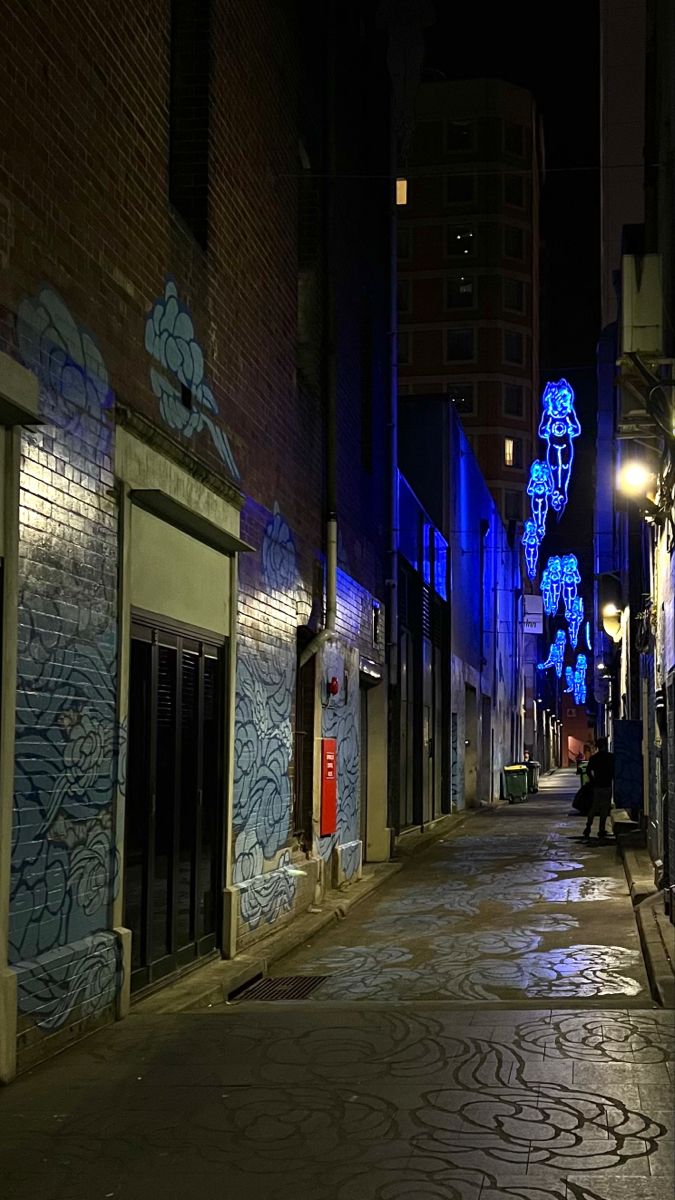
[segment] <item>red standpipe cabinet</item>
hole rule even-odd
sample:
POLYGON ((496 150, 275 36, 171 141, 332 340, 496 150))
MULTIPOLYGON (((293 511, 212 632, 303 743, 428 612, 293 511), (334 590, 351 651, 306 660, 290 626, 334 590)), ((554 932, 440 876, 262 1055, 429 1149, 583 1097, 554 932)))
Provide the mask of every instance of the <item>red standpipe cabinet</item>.
POLYGON ((321 738, 321 798, 320 831, 322 837, 337 832, 337 744, 335 738, 321 738))

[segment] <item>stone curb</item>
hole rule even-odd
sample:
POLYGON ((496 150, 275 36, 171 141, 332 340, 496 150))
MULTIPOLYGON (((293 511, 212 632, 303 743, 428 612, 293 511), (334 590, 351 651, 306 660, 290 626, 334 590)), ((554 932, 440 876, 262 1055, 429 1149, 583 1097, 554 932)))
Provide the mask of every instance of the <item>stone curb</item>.
POLYGON ((662 911, 663 897, 654 883, 653 866, 647 850, 625 844, 623 838, 617 838, 617 850, 622 858, 635 915, 643 957, 653 998, 662 1008, 675 1009, 675 930, 662 911))

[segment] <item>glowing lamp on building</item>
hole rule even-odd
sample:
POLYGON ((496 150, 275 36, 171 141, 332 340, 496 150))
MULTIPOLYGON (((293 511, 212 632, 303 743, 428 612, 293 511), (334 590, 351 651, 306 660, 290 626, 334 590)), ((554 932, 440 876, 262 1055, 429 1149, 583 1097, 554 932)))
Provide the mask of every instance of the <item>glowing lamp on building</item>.
POLYGON ((615 642, 621 641, 622 610, 613 603, 607 603, 602 610, 602 622, 605 633, 615 642))
POLYGON ((656 478, 645 463, 637 460, 627 462, 620 468, 617 478, 618 489, 627 496, 637 498, 646 496, 656 478))

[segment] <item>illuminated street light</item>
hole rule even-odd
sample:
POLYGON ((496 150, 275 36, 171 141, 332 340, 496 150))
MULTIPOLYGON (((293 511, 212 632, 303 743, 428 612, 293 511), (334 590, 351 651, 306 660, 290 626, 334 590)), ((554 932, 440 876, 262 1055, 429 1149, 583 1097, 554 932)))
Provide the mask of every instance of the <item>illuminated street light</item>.
POLYGON ((597 670, 600 672, 604 671, 605 669, 606 664, 601 661, 597 663, 597 670))
POLYGON ((654 479, 654 475, 644 463, 638 460, 632 460, 623 465, 618 474, 617 483, 619 490, 628 496, 637 497, 645 496, 651 483, 654 479))
POLYGON ((616 605, 612 603, 607 603, 603 608, 602 613, 603 617, 611 618, 616 617, 621 615, 621 611, 616 605))

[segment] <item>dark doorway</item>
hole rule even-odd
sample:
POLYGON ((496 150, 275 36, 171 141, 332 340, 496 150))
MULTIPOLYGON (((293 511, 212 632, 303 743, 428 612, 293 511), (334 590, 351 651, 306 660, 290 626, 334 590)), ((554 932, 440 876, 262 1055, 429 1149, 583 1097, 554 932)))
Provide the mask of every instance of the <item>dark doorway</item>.
POLYGON ((217 949, 222 878, 222 846, 223 746, 226 648, 218 638, 134 619, 130 652, 129 751, 125 824, 125 924, 132 932, 132 991, 143 987, 217 949))

